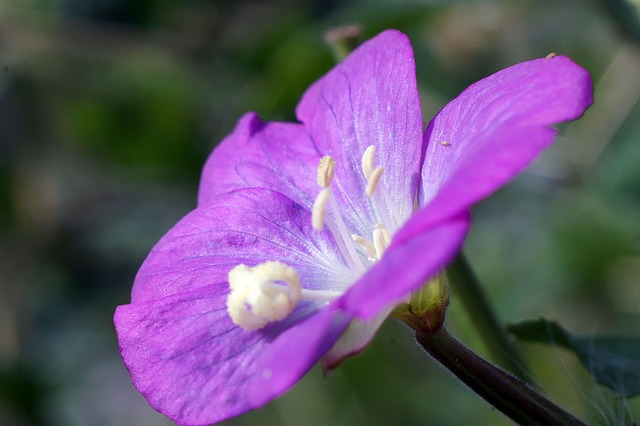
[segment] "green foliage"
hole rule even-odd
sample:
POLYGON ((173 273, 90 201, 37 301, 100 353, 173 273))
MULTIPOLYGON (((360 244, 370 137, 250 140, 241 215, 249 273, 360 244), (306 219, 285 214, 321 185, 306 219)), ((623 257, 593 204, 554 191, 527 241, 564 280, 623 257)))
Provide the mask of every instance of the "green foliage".
POLYGON ((640 394, 640 336, 574 336, 564 329, 557 322, 541 319, 508 325, 508 331, 523 341, 548 344, 558 346, 573 352, 593 377, 596 382, 616 392, 624 398, 634 397, 640 394))

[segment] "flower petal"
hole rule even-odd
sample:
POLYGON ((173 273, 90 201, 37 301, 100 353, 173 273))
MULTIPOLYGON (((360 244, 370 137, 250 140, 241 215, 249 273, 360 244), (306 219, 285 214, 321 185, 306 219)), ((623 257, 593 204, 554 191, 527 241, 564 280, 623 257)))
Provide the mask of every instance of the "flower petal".
POLYGON ((263 122, 256 113, 247 113, 239 120, 232 134, 225 138, 209 157, 202 172, 197 205, 202 206, 214 203, 217 196, 241 188, 255 187, 272 189, 282 193, 310 210, 319 189, 316 182, 317 167, 320 157, 316 148, 311 141, 302 125, 291 123, 263 122))
POLYGON ((362 321, 357 319, 350 322, 348 326, 340 336, 333 346, 326 352, 322 358, 322 367, 325 373, 336 367, 344 360, 361 352, 368 346, 379 329, 392 311, 393 305, 378 314, 370 321, 362 321))
MULTIPOLYGON (((381 259, 354 284, 340 301, 343 309, 355 317, 364 320, 372 320, 384 310, 406 299, 409 294, 423 286, 430 277, 443 270, 456 254, 462 245, 470 222, 468 212, 463 212, 456 217, 424 229, 399 243, 394 240, 381 259)), ((406 225, 413 227, 412 222, 421 218, 413 216, 406 225)))
POLYGON ((419 201, 421 206, 429 205, 429 209, 418 214, 431 216, 429 221, 435 221, 466 209, 473 203, 487 196, 511 179, 553 141, 556 132, 549 126, 565 121, 579 118, 592 103, 592 83, 588 73, 566 57, 558 56, 521 63, 501 71, 472 85, 444 108, 429 124, 425 137, 426 144, 419 201))
POLYGON ((242 190, 212 200, 211 204, 190 213, 160 240, 143 264, 136 278, 132 292, 132 303, 157 299, 185 291, 189 291, 218 282, 226 284, 228 272, 235 266, 242 263, 251 266, 269 260, 280 261, 296 269, 307 288, 342 289, 351 279, 351 273, 343 264, 337 248, 327 232, 317 232, 311 226, 311 215, 305 208, 278 192, 255 188, 242 190))
POLYGON ((260 333, 248 333, 234 325, 226 312, 225 301, 220 288, 213 286, 176 294, 161 299, 126 305, 118 307, 114 318, 122 357, 136 387, 147 399, 151 406, 181 424, 210 424, 241 413, 255 407, 242 398, 243 385, 254 372, 255 359, 267 343, 260 333))
POLYGON ((225 308, 228 291, 227 273, 238 264, 254 265, 269 260, 277 260, 295 268, 305 288, 343 289, 350 283, 351 273, 343 264, 329 235, 312 229, 310 212, 279 192, 263 189, 243 189, 217 198, 212 203, 189 214, 156 245, 140 270, 133 288, 131 304, 118 307, 114 319, 123 358, 136 386, 156 409, 182 424, 208 424, 243 412, 263 404, 295 383, 334 342, 347 324, 348 317, 330 314, 320 302, 300 302, 289 317, 255 332, 244 331, 232 323, 225 308), (294 337, 297 344, 290 370, 280 372, 278 365, 271 367, 261 361, 259 370, 256 359, 281 359, 280 351, 286 349, 276 342, 291 342, 294 337), (277 380, 265 384, 264 391, 252 389, 253 400, 247 399, 255 371, 279 371, 277 380), (272 345, 278 355, 270 356, 272 345))
POLYGON ((256 373, 253 377, 247 390, 247 396, 253 404, 261 405, 278 396, 295 384, 315 363, 323 354, 329 350, 349 324, 350 317, 334 303, 282 334, 272 342, 261 355, 257 363, 256 373))
POLYGON ((118 307, 114 318, 122 356, 135 385, 154 408, 180 424, 193 425, 211 424, 259 407, 292 386, 320 357, 337 338, 347 324, 346 316, 341 319, 327 310, 283 330, 279 327, 268 327, 258 332, 246 332, 231 322, 225 308, 225 300, 218 286, 209 286, 159 299, 118 307), (292 364, 282 364, 283 357, 273 356, 274 348, 276 355, 283 354, 292 364), (274 371, 273 380, 265 380, 265 371, 274 371), (265 364, 264 360, 275 360, 274 367, 265 364), (296 350, 291 352, 291 342, 296 342, 296 350), (282 350, 282 342, 286 342, 286 352, 282 350))
POLYGON ((402 220, 408 218, 412 211, 417 186, 423 130, 423 125, 420 102, 416 85, 414 58, 410 43, 405 35, 396 31, 386 31, 362 45, 341 63, 307 90, 297 108, 297 116, 303 122, 315 144, 322 155, 331 155, 336 161, 333 189, 339 204, 344 207, 347 225, 352 232, 368 235, 371 231, 371 226, 379 220, 369 198, 365 194, 366 181, 362 173, 361 158, 369 144, 376 147, 376 164, 386 168, 381 180, 388 189, 393 205, 402 220))

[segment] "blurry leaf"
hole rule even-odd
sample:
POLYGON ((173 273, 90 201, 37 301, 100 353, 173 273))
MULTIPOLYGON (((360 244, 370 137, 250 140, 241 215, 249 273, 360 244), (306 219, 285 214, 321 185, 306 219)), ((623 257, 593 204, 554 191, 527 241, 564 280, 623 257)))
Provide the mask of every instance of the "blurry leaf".
POLYGON ((171 68, 169 63, 161 71, 151 65, 147 67, 127 64, 92 70, 102 84, 96 85, 91 82, 80 81, 61 102, 58 113, 59 123, 66 141, 74 144, 77 148, 88 149, 92 155, 119 164, 134 166, 141 169, 182 172, 193 178, 197 178, 202 160, 206 153, 202 147, 209 147, 201 133, 200 110, 202 104, 196 88, 187 75, 171 68))
POLYGON ((529 321, 508 325, 507 329, 518 338, 525 341, 550 344, 558 346, 574 352, 593 377, 596 382, 616 392, 626 399, 640 394, 640 337, 624 336, 573 336, 558 324, 541 318, 541 319, 529 321))
POLYGON ((637 42, 640 41, 640 6, 635 1, 627 0, 601 0, 601 2, 607 9, 618 25, 620 30, 636 40, 637 42))
MULTIPOLYGON (((5 410, 9 410, 9 414, 18 414, 20 419, 27 420, 33 425, 39 425, 43 424, 42 414, 37 408, 40 401, 47 391, 46 386, 41 377, 31 369, 20 363, 13 366, 7 369, 0 369, 0 407, 5 410)), ((3 419, 2 414, 7 414, 0 412, 0 420, 3 419)))

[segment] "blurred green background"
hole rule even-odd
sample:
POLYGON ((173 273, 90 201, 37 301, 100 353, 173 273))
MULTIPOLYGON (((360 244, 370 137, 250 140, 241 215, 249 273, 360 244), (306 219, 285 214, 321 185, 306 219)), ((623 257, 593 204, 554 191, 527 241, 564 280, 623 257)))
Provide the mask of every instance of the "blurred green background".
MULTIPOLYGON (((568 55, 591 71, 596 85, 596 104, 580 121, 563 126, 559 141, 519 178, 474 210, 474 227, 464 249, 504 321, 513 322, 545 315, 577 333, 640 333, 640 63, 639 3, 621 0, 399 1, 344 1, 0 0, 0 425, 166 425, 172 423, 152 410, 134 388, 120 359, 111 319, 116 305, 127 303, 134 274, 152 246, 173 224, 194 207, 200 170, 209 152, 245 111, 255 110, 268 120, 292 120, 295 106, 305 88, 334 64, 322 35, 330 28, 349 23, 361 23, 367 38, 386 28, 397 28, 411 36, 426 120, 470 83, 511 64, 555 52, 568 55)), ((226 422, 230 425, 511 425, 425 356, 405 327, 389 320, 368 350, 326 377, 316 367, 286 395, 262 409, 226 422)), ((573 356, 558 349, 529 344, 522 347, 543 389, 561 404, 592 424, 627 424, 640 420, 640 397, 626 401, 593 384, 573 356)), ((449 329, 481 354, 488 353, 454 295, 448 318, 449 329)))

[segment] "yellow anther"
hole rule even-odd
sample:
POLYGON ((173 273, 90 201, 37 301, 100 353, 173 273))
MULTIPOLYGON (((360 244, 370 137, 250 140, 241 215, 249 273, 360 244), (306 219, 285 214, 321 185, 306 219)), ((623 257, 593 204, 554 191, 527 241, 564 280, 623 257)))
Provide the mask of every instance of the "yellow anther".
POLYGON ((326 207, 329 201, 331 194, 331 190, 327 187, 322 190, 315 199, 312 210, 312 225, 315 230, 322 231, 324 228, 324 220, 326 212, 326 207))
POLYGON ((359 235, 355 234, 351 236, 353 241, 363 248, 369 259, 375 259, 376 255, 376 250, 374 244, 370 241, 359 235))
POLYGON ((376 256, 377 259, 380 259, 384 253, 391 242, 390 234, 388 230, 385 225, 381 223, 377 223, 373 232, 373 244, 375 248, 376 256))
POLYGON ((384 224, 380 222, 377 222, 374 228, 376 230, 380 230, 382 231, 385 238, 388 243, 391 241, 390 234, 385 224, 384 224))
POLYGON ((335 160, 330 156, 325 156, 320 159, 318 166, 317 173, 317 181, 318 185, 324 188, 329 187, 330 184, 334 176, 335 170, 335 160))
POLYGON ((367 196, 372 196, 381 177, 384 171, 384 167, 378 166, 380 167, 375 168, 368 178, 368 184, 367 182, 366 192, 367 196))
POLYGON ((375 166, 374 161, 375 149, 375 145, 369 145, 366 149, 363 155, 362 160, 362 169, 364 176, 368 181, 371 175, 374 170, 375 166))
POLYGON ((301 286, 299 277, 294 269, 280 262, 274 261, 268 261, 252 267, 241 264, 233 268, 228 275, 228 279, 231 291, 226 302, 227 310, 233 322, 247 331, 256 330, 262 328, 271 322, 282 320, 292 312, 300 299, 301 295, 301 286))
POLYGON ((373 233, 373 246, 374 244, 376 254, 375 255, 376 259, 380 259, 386 248, 386 243, 385 239, 380 230, 374 230, 373 233))

